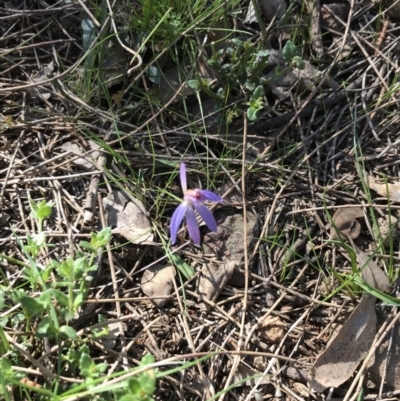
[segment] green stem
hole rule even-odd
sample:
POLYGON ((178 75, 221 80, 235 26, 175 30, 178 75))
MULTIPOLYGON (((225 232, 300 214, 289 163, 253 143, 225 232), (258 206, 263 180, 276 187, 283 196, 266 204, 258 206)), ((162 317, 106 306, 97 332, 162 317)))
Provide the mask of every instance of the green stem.
POLYGON ((30 268, 30 265, 27 264, 23 262, 13 258, 5 255, 6 254, 0 253, 0 259, 4 259, 7 260, 7 261, 17 265, 22 266, 26 268, 30 268))

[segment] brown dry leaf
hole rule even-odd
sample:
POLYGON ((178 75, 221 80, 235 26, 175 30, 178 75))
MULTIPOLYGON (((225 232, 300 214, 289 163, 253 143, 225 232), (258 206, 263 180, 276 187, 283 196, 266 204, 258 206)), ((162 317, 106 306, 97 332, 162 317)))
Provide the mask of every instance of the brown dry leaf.
POLYGON ((151 224, 144 206, 138 199, 132 198, 130 201, 120 190, 115 190, 112 194, 108 194, 106 198, 103 198, 103 205, 106 211, 107 226, 113 227, 112 233, 121 235, 133 243, 138 244, 151 243, 153 240, 153 235, 151 231, 151 224))
POLYGON ((150 297, 162 297, 157 299, 151 299, 152 303, 159 307, 163 307, 168 301, 172 292, 173 288, 173 283, 172 279, 176 274, 175 266, 171 265, 164 266, 162 265, 155 265, 146 269, 142 277, 141 283, 141 287, 144 294, 150 297))
POLYGON ((121 91, 117 91, 112 97, 112 98, 119 109, 120 107, 121 109, 121 102, 124 95, 124 90, 119 90, 121 91))
MULTIPOLYGON (((318 358, 310 372, 308 377, 308 381, 314 391, 319 392, 323 391, 326 387, 337 387, 350 378, 359 364, 369 351, 376 333, 376 312, 375 308, 376 298, 368 294, 364 294, 361 299, 360 303, 356 308, 342 328, 326 349, 318 358)), ((356 254, 362 277, 368 284, 384 292, 388 292, 390 288, 390 283, 385 273, 380 269, 376 263, 372 260, 353 243, 352 244, 356 254)))
MULTIPOLYGON (((201 299, 206 299, 211 301, 215 301, 220 293, 232 276, 235 271, 236 267, 236 261, 228 262, 227 263, 211 262, 203 266, 201 273, 199 277, 198 288, 198 293, 201 299)), ((203 305, 201 306, 204 308, 207 306, 203 305)))
POLYGON ((247 238, 247 249, 252 249, 256 241, 259 234, 259 227, 257 217, 251 212, 247 212, 247 232, 245 237, 243 230, 243 213, 237 213, 235 209, 219 209, 214 214, 218 228, 218 232, 207 232, 204 238, 203 245, 204 252, 214 254, 218 260, 224 262, 227 266, 229 262, 234 262, 236 267, 228 284, 235 286, 243 286, 245 281, 244 273, 240 271, 240 267, 244 260, 245 244, 243 239, 247 238))
POLYGON ((375 191, 380 195, 386 198, 389 196, 389 200, 396 202, 400 202, 400 183, 391 184, 389 183, 377 184, 372 176, 368 175, 368 182, 370 189, 374 190, 375 191))
POLYGON ((121 334, 120 329, 120 322, 116 322, 108 324, 108 332, 107 336, 101 338, 101 343, 106 347, 110 349, 114 349, 116 345, 116 341, 117 339, 120 335, 121 334))
POLYGON ((267 67, 270 72, 263 77, 265 81, 265 86, 269 89, 282 100, 288 98, 290 90, 305 91, 313 91, 319 83, 323 80, 322 86, 332 89, 338 89, 338 84, 330 77, 324 77, 320 71, 310 63, 308 63, 303 71, 293 67, 287 67, 282 52, 273 49, 269 49, 269 55, 267 67), (282 69, 282 72, 277 78, 275 70, 276 66, 282 69))
POLYGON ((241 386, 254 386, 258 383, 259 385, 266 384, 270 384, 270 375, 265 375, 261 378, 259 377, 262 372, 259 372, 243 364, 240 364, 234 375, 233 382, 237 383, 247 379, 244 383, 242 382, 241 386), (257 375, 258 377, 253 377, 257 375))
POLYGON ((381 270, 377 264, 355 245, 353 243, 353 247, 356 253, 358 263, 361 270, 361 275, 364 280, 371 286, 383 292, 389 292, 390 288, 390 283, 388 278, 385 272, 381 270))
POLYGON ((61 145, 61 148, 66 151, 69 151, 77 156, 82 156, 72 161, 75 165, 80 165, 90 170, 96 167, 96 161, 100 154, 100 151, 96 149, 101 149, 100 145, 99 145, 92 141, 89 141, 89 145, 92 151, 93 152, 88 153, 77 144, 70 142, 66 142, 61 145))
MULTIPOLYGON (((39 72, 33 77, 31 79, 32 82, 37 83, 39 84, 48 80, 52 75, 54 71, 54 63, 50 62, 47 66, 43 66, 39 72)), ((46 90, 42 87, 38 86, 36 89, 38 93, 43 99, 48 100, 49 100, 51 96, 51 92, 46 90)))
POLYGON ((384 376, 385 380, 385 384, 384 391, 392 391, 400 388, 400 324, 398 321, 392 331, 388 332, 384 340, 379 347, 376 353, 374 364, 369 367, 368 373, 369 373, 368 377, 375 385, 379 386, 384 376), (388 348, 390 351, 390 356, 388 359, 388 348))
POLYGON ((248 7, 246 15, 244 22, 246 24, 251 24, 257 22, 257 18, 256 13, 254 7, 254 5, 252 1, 250 1, 248 7))
POLYGON ((357 219, 364 216, 363 210, 361 207, 349 208, 341 208, 337 210, 334 214, 332 218, 332 224, 330 232, 330 239, 333 240, 340 239, 340 238, 344 240, 349 238, 356 239, 359 235, 361 231, 361 226, 357 219))
POLYGON ((343 383, 350 378, 359 364, 369 351, 376 333, 376 318, 375 305, 376 299, 372 296, 368 294, 364 294, 361 299, 360 303, 353 312, 338 334, 322 354, 318 358, 309 373, 307 380, 313 391, 317 392, 321 392, 329 387, 338 387, 343 383))

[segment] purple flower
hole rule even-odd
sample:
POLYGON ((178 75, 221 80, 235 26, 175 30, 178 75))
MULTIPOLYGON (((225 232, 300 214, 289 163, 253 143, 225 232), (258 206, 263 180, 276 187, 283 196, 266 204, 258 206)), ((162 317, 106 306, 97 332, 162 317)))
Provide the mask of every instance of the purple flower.
POLYGON ((189 235, 194 243, 198 245, 200 244, 200 232, 195 213, 195 209, 203 219, 209 229, 215 232, 217 231, 217 224, 211 212, 203 203, 205 201, 223 202, 223 199, 211 191, 199 189, 187 189, 186 168, 184 163, 181 163, 180 168, 180 177, 181 185, 184 195, 183 202, 177 207, 172 216, 170 229, 172 245, 176 242, 178 230, 184 217, 186 216, 186 221, 189 233, 189 235))

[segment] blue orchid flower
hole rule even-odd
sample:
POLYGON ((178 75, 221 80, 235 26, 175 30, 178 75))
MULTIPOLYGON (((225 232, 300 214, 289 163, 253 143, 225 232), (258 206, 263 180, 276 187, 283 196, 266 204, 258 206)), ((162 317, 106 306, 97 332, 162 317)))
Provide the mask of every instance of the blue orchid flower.
POLYGON ((193 242, 198 245, 200 244, 200 232, 198 223, 196 217, 195 210, 200 215, 210 230, 216 232, 217 230, 217 225, 214 217, 210 210, 203 204, 204 201, 223 202, 222 198, 211 191, 199 189, 187 189, 186 168, 184 163, 181 163, 180 168, 180 180, 182 189, 184 194, 183 201, 175 210, 172 216, 170 230, 172 245, 176 242, 178 230, 184 217, 186 217, 186 221, 188 229, 189 235, 193 242))

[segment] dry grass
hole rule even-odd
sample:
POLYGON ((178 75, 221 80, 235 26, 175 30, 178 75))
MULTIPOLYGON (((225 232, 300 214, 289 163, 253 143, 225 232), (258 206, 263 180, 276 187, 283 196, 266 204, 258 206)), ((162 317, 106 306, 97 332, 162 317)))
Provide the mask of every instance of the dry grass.
MULTIPOLYGON (((130 54, 113 43, 124 56, 123 72, 136 65, 130 76, 122 73, 122 80, 109 86, 97 62, 88 87, 82 77, 85 58, 81 29, 82 2, 63 2, 47 9, 39 2, 22 2, 16 12, 14 2, 0 3, 0 113, 1 253, 22 263, 29 263, 18 242, 37 231, 37 225, 30 215, 29 199, 55 201, 54 212, 44 227, 50 246, 40 256, 41 265, 76 254, 80 242, 105 225, 101 199, 118 186, 142 201, 151 218, 155 236, 153 244, 135 245, 116 235, 102 257, 87 300, 73 325, 82 340, 88 343, 92 357, 109 364, 107 374, 137 366, 145 353, 150 352, 159 363, 173 356, 187 360, 216 352, 208 360, 158 380, 155 399, 207 399, 221 391, 220 399, 250 399, 250 391, 259 392, 264 398, 305 399, 309 394, 304 377, 318 354, 324 349, 337 324, 344 321, 359 297, 348 288, 334 292, 351 267, 346 253, 337 245, 318 246, 328 239, 329 217, 337 206, 350 205, 373 206, 366 216, 397 215, 397 206, 369 191, 359 177, 360 166, 377 178, 384 174, 390 182, 399 180, 399 49, 399 23, 373 4, 351 3, 351 22, 330 16, 329 5, 321 6, 322 41, 312 44, 307 31, 293 31, 303 51, 302 58, 310 62, 324 78, 306 77, 313 82, 306 88, 295 85, 282 97, 267 89, 267 105, 259 122, 252 124, 240 115, 230 126, 217 125, 211 98, 201 94, 202 114, 195 96, 179 97, 185 85, 178 85, 173 97, 159 103, 150 96, 153 85, 144 71, 166 54, 165 70, 172 66, 184 36, 197 34, 192 25, 162 52, 160 48, 129 65, 130 54), (226 195, 226 206, 240 213, 254 213, 260 230, 241 262, 249 280, 242 286, 227 285, 215 302, 209 301, 207 309, 199 309, 200 299, 196 289, 200 267, 216 258, 185 241, 177 252, 197 273, 192 279, 181 283, 177 275, 171 301, 163 308, 156 308, 141 291, 140 281, 144 268, 166 260, 169 221, 175 203, 172 196, 180 196, 175 169, 182 159, 192 171, 190 179, 226 195), (117 324, 111 341, 101 341, 89 336, 100 315, 117 324), (269 384, 254 385, 258 380, 227 390, 230 386, 251 373, 267 374, 269 384), (76 164, 80 157, 64 147, 69 141, 83 149, 90 165, 76 164), (101 145, 101 155, 92 160, 89 139, 101 145), (49 75, 44 69, 52 64, 49 75)), ((50 388, 57 360, 70 347, 78 347, 79 341, 61 344, 35 338, 35 326, 27 327, 25 321, 17 322, 18 305, 13 305, 7 291, 22 285, 21 266, 3 259, 1 276, 7 307, 0 312, 13 352, 18 354, 24 343, 31 342, 19 368, 43 388, 50 388)), ((397 279, 396 262, 400 259, 398 238, 394 238, 390 249, 379 253, 379 263, 397 279)), ((271 47, 278 49, 280 41, 289 39, 290 28, 276 22, 267 27, 271 47)), ((364 224, 360 246, 372 248, 376 240, 373 217, 370 225, 364 224)), ((114 30, 103 15, 98 36, 92 47, 110 44, 105 37, 114 30)), ((301 26, 309 24, 308 12, 295 5, 290 20, 301 26)), ((83 379, 64 370, 60 382, 63 389, 83 379)), ((121 12, 114 12, 118 30, 129 25, 121 12)), ((239 88, 226 105, 246 101, 239 88)), ((346 382, 333 396, 343 398, 350 384, 346 382)), ((253 29, 242 24, 241 17, 234 20, 240 30, 253 29)), ((368 396, 378 398, 378 382, 368 396)), ((196 55, 198 61, 204 56, 200 46, 196 55)), ((103 54, 103 61, 118 56, 103 54)), ((248 242, 243 228, 243 244, 248 242)))

